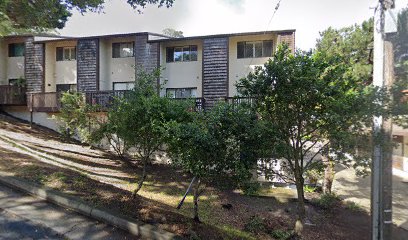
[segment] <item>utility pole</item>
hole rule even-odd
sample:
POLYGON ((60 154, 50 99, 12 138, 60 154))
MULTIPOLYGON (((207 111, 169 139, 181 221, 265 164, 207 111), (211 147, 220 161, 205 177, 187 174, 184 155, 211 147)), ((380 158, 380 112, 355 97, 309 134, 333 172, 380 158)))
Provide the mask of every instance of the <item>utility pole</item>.
MULTIPOLYGON (((392 157, 390 145, 392 130, 392 124, 391 117, 385 120, 382 115, 374 117, 373 132, 373 141, 374 145, 372 163, 371 201, 372 236, 372 240, 392 240, 392 157)), ((374 45, 373 84, 378 87, 390 89, 393 83, 393 52, 391 42, 385 40, 385 11, 394 6, 393 0, 379 0, 379 4, 375 12, 374 21, 374 45)))

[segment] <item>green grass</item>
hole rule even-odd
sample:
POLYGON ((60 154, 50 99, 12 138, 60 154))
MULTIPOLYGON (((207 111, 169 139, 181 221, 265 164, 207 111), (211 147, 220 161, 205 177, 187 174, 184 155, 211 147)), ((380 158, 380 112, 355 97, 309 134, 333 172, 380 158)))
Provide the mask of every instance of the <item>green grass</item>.
POLYGON ((293 231, 288 231, 277 229, 278 230, 274 230, 271 232, 271 236, 278 240, 286 240, 291 238, 293 234, 293 231))
POLYGON ((304 188, 304 192, 308 193, 312 193, 316 191, 317 188, 315 187, 313 187, 309 185, 305 185, 304 188))
POLYGON ((227 225, 225 225, 221 227, 217 227, 221 230, 226 234, 225 239, 234 239, 251 240, 256 240, 256 238, 249 233, 247 232, 242 231, 227 225))

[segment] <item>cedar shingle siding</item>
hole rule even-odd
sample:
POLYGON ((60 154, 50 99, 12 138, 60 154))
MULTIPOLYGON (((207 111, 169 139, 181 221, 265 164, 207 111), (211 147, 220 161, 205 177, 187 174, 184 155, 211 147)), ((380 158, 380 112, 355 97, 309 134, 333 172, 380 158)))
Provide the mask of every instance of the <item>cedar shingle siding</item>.
POLYGON ((33 44, 33 38, 28 38, 25 44, 25 76, 27 84, 27 92, 42 92, 44 89, 44 44, 41 43, 37 44, 33 44))
POLYGON ((77 86, 79 92, 90 91, 95 91, 99 90, 99 45, 99 39, 79 39, 77 45, 77 86))
POLYGON ((135 50, 135 58, 136 74, 137 76, 138 69, 142 68, 145 72, 150 72, 159 67, 159 56, 160 52, 159 43, 147 43, 148 37, 147 33, 146 35, 137 35, 136 38, 134 52, 135 50))
POLYGON ((228 36, 223 38, 212 38, 204 39, 203 44, 203 96, 206 100, 206 105, 210 107, 213 106, 214 102, 225 98, 228 96, 228 43, 228 36))

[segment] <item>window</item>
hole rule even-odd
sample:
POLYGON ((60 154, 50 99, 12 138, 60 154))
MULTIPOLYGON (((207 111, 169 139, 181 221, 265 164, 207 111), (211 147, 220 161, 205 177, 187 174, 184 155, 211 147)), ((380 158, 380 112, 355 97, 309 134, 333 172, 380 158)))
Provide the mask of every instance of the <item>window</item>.
POLYGON ((134 42, 122 42, 120 43, 112 43, 112 58, 120 58, 133 57, 134 55, 134 42))
POLYGON ((255 41, 253 42, 238 42, 237 45, 237 58, 254 58, 267 57, 271 57, 272 55, 272 50, 273 46, 272 41, 255 41))
POLYGON ((77 85, 75 84, 57 84, 56 87, 57 92, 76 92, 77 90, 77 85))
POLYGON ((185 98, 196 97, 197 93, 197 89, 195 88, 167 88, 166 91, 166 96, 170 98, 185 98))
POLYGON ((113 83, 113 90, 130 90, 134 89, 134 87, 135 83, 133 82, 115 82, 117 83, 113 83))
POLYGON ((166 62, 173 62, 192 61, 197 61, 197 46, 195 45, 190 45, 192 46, 172 47, 168 47, 166 50, 166 62))
POLYGON ((76 47, 57 47, 56 50, 56 61, 71 61, 76 60, 76 47))
POLYGON ((25 44, 23 43, 12 43, 14 44, 9 44, 8 47, 9 57, 20 57, 25 55, 25 44))

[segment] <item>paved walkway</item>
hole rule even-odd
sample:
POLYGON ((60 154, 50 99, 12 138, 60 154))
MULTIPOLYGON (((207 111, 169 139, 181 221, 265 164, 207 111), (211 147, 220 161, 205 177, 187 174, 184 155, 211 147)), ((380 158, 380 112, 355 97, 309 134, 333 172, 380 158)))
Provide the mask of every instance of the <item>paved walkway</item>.
POLYGON ((111 226, 86 217, 74 212, 52 204, 40 199, 11 189, 0 184, 0 239, 63 239, 112 240, 117 240, 137 239, 136 237, 126 232, 111 226))
MULTIPOLYGON (((355 202, 367 211, 370 211, 371 181, 370 175, 364 178, 356 176, 356 175, 353 169, 342 169, 336 173, 333 187, 333 191, 343 199, 355 202)), ((396 225, 408 230, 408 179, 400 175, 399 176, 393 175, 393 221, 396 225)))

